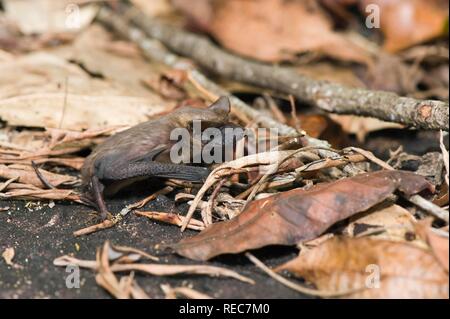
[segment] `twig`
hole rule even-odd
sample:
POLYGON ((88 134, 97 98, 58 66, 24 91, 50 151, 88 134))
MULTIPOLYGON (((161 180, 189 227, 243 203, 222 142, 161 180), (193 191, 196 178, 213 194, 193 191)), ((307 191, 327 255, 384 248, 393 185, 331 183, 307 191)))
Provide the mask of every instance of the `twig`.
POLYGON ((364 150, 360 148, 354 147, 349 147, 344 150, 350 150, 359 154, 360 154, 369 160, 383 168, 389 170, 395 170, 393 167, 384 161, 376 157, 372 152, 364 150))
POLYGON ((214 299, 208 295, 205 294, 188 287, 177 287, 173 288, 168 284, 162 284, 161 288, 165 294, 167 300, 168 299, 176 299, 176 295, 178 294, 183 296, 189 299, 214 299))
POLYGON ((212 224, 212 213, 215 201, 216 198, 222 187, 226 181, 226 179, 222 179, 217 185, 213 192, 212 193, 208 201, 205 210, 206 219, 203 221, 206 227, 212 224))
POLYGON ((207 179, 198 192, 192 203, 186 216, 187 219, 182 226, 181 231, 184 231, 189 220, 194 213, 200 201, 209 188, 211 187, 223 177, 229 175, 234 174, 234 170, 248 166, 261 165, 261 164, 265 165, 275 163, 280 157, 285 156, 296 151, 272 151, 274 152, 269 152, 254 154, 248 156, 242 157, 232 161, 222 164, 213 170, 210 174, 207 179))
POLYGON ((107 229, 112 227, 123 219, 130 211, 134 209, 143 207, 147 203, 152 200, 153 200, 159 195, 168 194, 174 189, 170 186, 166 186, 166 187, 139 201, 133 204, 129 205, 124 208, 116 215, 110 220, 106 220, 98 224, 87 227, 74 232, 73 235, 76 237, 93 233, 102 230, 107 229))
MULTIPOLYGON (((185 219, 185 217, 181 215, 173 213, 156 212, 146 211, 136 211, 135 214, 137 215, 146 217, 150 219, 160 221, 181 227, 185 219)), ((193 230, 200 231, 205 228, 204 222, 191 218, 188 223, 187 228, 193 230)))
POLYGON ((445 180, 447 184, 448 187, 449 185, 449 153, 444 144, 444 134, 442 130, 440 132, 440 147, 443 157, 444 164, 446 171, 445 180))
POLYGON ((64 99, 63 106, 61 114, 61 116, 58 128, 61 129, 63 124, 66 112, 68 95, 68 89, 69 79, 67 75, 65 78, 65 84, 64 99))
POLYGON ((291 93, 289 96, 289 99, 291 107, 291 116, 295 124, 294 127, 298 130, 299 130, 301 126, 299 120, 298 116, 297 115, 296 106, 294 97, 291 93))
POLYGON ((276 119, 281 123, 286 124, 287 122, 287 120, 285 116, 273 99, 269 94, 265 93, 263 93, 263 102, 264 100, 267 104, 267 105, 272 112, 276 119))
POLYGON ((3 192, 3 190, 7 189, 9 185, 19 180, 19 176, 15 176, 17 177, 14 177, 8 180, 1 184, 0 185, 0 192, 3 192))
POLYGON ((42 174, 39 169, 37 165, 34 161, 31 161, 31 165, 40 181, 44 184, 43 185, 49 189, 55 189, 56 187, 51 184, 42 174))
POLYGON ((149 36, 160 41, 171 50, 179 54, 190 58, 207 70, 230 79, 290 94, 300 100, 314 105, 325 111, 341 114, 350 114, 373 117, 386 121, 399 123, 423 129, 449 130, 449 104, 445 102, 432 100, 419 100, 407 97, 401 97, 394 93, 356 88, 351 88, 323 81, 317 81, 299 74, 296 70, 254 62, 226 52, 213 44, 209 39, 159 22, 147 16, 132 6, 125 14, 149 36))
POLYGON ((74 232, 73 233, 74 236, 77 237, 84 235, 90 234, 95 232, 113 227, 118 221, 114 220, 106 220, 101 223, 84 228, 74 232))
POLYGON ((430 213, 434 216, 444 221, 448 224, 449 222, 449 214, 448 210, 446 210, 438 206, 419 195, 414 195, 406 199, 408 199, 411 203, 412 203, 423 209, 425 211, 430 213))

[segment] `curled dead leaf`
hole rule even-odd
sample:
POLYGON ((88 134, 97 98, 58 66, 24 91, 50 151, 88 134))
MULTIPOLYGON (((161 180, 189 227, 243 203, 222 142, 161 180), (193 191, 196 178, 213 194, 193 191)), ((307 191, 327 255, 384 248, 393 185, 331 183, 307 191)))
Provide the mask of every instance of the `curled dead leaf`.
POLYGON ((170 246, 180 255, 197 260, 206 260, 218 255, 229 253, 237 253, 270 245, 294 245, 301 241, 306 241, 317 237, 337 222, 360 212, 364 211, 388 198, 392 193, 398 190, 408 195, 412 195, 427 189, 433 190, 431 184, 423 177, 406 171, 379 171, 364 174, 330 183, 318 184, 307 190, 301 189, 296 189, 259 200, 251 202, 241 214, 232 220, 213 224, 196 236, 185 239, 176 244, 170 246))
POLYGON ((368 238, 332 238, 319 246, 277 268, 278 271, 286 270, 316 285, 319 290, 332 291, 337 292, 355 290, 353 294, 346 296, 350 298, 448 298, 449 294, 448 274, 441 266, 431 252, 409 244, 368 238))

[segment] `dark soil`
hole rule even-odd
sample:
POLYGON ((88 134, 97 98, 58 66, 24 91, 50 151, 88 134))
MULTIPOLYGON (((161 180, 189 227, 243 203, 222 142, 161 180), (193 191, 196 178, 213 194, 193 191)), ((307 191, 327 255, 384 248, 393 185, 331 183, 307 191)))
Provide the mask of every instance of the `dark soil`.
MULTIPOLYGON (((108 240, 115 244, 138 248, 161 257, 160 263, 175 264, 196 264, 194 262, 173 254, 156 250, 154 245, 164 242, 175 242, 186 236, 192 236, 196 232, 188 231, 182 234, 178 227, 159 223, 130 213, 123 222, 111 229, 105 230, 86 236, 77 238, 73 236, 72 232, 97 222, 93 211, 84 206, 72 204, 58 203, 51 209, 46 202, 0 201, 0 254, 8 247, 13 247, 16 253, 13 262, 23 267, 10 267, 0 257, 0 298, 110 298, 109 294, 96 284, 93 271, 85 269, 81 269, 81 288, 67 289, 65 279, 68 274, 63 267, 53 266, 53 259, 66 254, 73 254, 76 258, 94 260, 96 249, 108 240), (5 211, 1 210, 6 207, 10 208, 5 211)), ((165 297, 159 285, 167 283, 173 286, 190 285, 197 290, 217 298, 305 298, 302 295, 283 286, 261 272, 242 255, 230 255, 214 259, 206 264, 226 267, 255 280, 255 285, 246 284, 233 279, 191 275, 167 277, 159 277, 136 273, 137 282, 151 297, 158 298, 165 297)), ((283 247, 269 247, 254 253, 269 266, 276 266, 296 255, 296 250, 283 247)), ((112 212, 118 212, 125 204, 133 202, 136 198, 108 200, 112 212)), ((147 205, 146 209, 165 211, 166 200, 158 199, 147 205)))

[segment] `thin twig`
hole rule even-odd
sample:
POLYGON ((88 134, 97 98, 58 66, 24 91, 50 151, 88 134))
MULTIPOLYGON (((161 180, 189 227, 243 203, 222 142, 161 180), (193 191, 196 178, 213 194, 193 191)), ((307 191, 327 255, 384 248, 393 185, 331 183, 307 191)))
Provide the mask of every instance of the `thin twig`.
POLYGON ((69 79, 67 75, 65 78, 65 84, 64 99, 63 106, 61 114, 60 122, 58 128, 61 129, 62 127, 66 112, 68 96, 68 87, 69 79))
POLYGON ((449 153, 444 144, 444 134, 442 130, 440 132, 440 146, 443 157, 444 164, 446 171, 445 180, 447 184, 448 187, 449 185, 449 153))
POLYGON ((37 165, 34 161, 31 161, 31 165, 40 181, 44 184, 43 185, 49 189, 55 189, 56 187, 51 184, 40 171, 37 165))
POLYGON ((301 127, 300 122, 297 115, 296 106, 295 100, 293 95, 291 93, 289 96, 289 99, 291 107, 291 115, 294 122, 294 127, 298 130, 300 130, 301 127))
POLYGON ((414 195, 406 199, 410 201, 410 202, 416 205, 425 211, 440 219, 444 221, 448 224, 449 222, 449 214, 448 210, 446 210, 427 200, 421 196, 419 195, 414 195))
POLYGON ((220 191, 220 190, 226 181, 226 179, 222 179, 217 185, 213 192, 212 193, 207 203, 205 210, 205 220, 203 220, 203 221, 206 227, 212 224, 212 214, 215 201, 216 198, 220 191))

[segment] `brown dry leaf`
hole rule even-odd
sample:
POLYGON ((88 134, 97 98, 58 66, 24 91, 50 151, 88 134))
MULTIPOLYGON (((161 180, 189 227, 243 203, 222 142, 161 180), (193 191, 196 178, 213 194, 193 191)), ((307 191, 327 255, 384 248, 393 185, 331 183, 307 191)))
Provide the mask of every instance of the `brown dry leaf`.
POLYGON ((382 121, 375 118, 364 117, 360 117, 352 115, 345 115, 329 114, 328 116, 335 122, 340 124, 343 130, 347 133, 351 134, 355 134, 359 142, 364 142, 365 138, 368 134, 372 132, 381 130, 394 128, 395 129, 400 129, 405 126, 395 123, 382 121))
POLYGON ((188 97, 187 93, 184 88, 183 85, 187 79, 187 73, 181 70, 172 70, 160 75, 155 74, 148 78, 142 82, 165 98, 179 101, 184 100, 188 97))
POLYGON ((319 290, 337 292, 356 290, 355 293, 348 295, 349 298, 448 298, 449 294, 448 274, 430 252, 410 244, 365 238, 333 238, 312 250, 277 268, 278 271, 287 270, 304 279, 314 284, 319 290))
POLYGON ((141 97, 145 97, 156 101, 157 100, 166 105, 170 110, 169 106, 175 105, 166 103, 156 94, 147 89, 142 82, 150 76, 159 74, 158 66, 151 63, 145 59, 135 44, 129 42, 115 41, 112 34, 99 25, 96 24, 91 26, 78 36, 72 45, 57 48, 51 51, 54 54, 79 65, 93 76, 100 79, 124 91, 126 95, 141 97))
POLYGON ((18 131, 8 127, 5 129, 6 133, 2 140, 10 146, 16 148, 14 149, 30 152, 42 149, 45 147, 46 143, 44 135, 42 132, 31 131, 27 130, 18 131))
POLYGON ((76 32, 89 25, 94 18, 98 10, 98 6, 93 4, 81 6, 76 6, 77 1, 69 0, 61 0, 57 1, 51 0, 3 0, 6 16, 17 24, 23 34, 49 33, 66 32, 76 32))
POLYGON ((447 237, 437 234, 435 229, 431 227, 432 218, 428 218, 418 222, 415 227, 417 233, 421 238, 427 242, 435 256, 447 272, 449 271, 449 245, 448 230, 447 233, 447 237))
POLYGON ((445 33, 446 24, 448 24, 448 1, 446 5, 441 1, 419 0, 362 0, 361 5, 362 11, 365 11, 366 6, 370 4, 378 5, 380 9, 380 17, 381 29, 385 36, 384 48, 388 51, 392 52, 396 52, 422 42, 441 36, 445 33))
POLYGON ((5 193, 0 193, 0 198, 9 199, 23 199, 38 200, 42 199, 51 200, 65 200, 80 201, 79 196, 75 194, 72 190, 56 189, 50 189, 46 190, 38 189, 28 189, 24 188, 22 189, 14 189, 9 191, 5 193))
POLYGON ((91 140, 94 138, 105 136, 105 137, 113 134, 125 129, 130 126, 120 126, 118 127, 109 127, 98 129, 88 129, 82 132, 58 129, 47 128, 46 130, 49 135, 51 140, 49 148, 53 149, 57 148, 61 148, 70 144, 84 140, 91 140))
POLYGON ((351 222, 343 232, 349 236, 354 237, 361 236, 374 230, 374 233, 369 236, 387 240, 407 242, 413 243, 419 247, 425 248, 428 246, 422 241, 418 239, 415 233, 416 220, 409 211, 395 204, 384 207, 377 208, 375 211, 371 209, 362 216, 357 215, 351 218, 351 222))
MULTIPOLYGON (((30 184, 39 187, 44 188, 45 186, 38 177, 32 167, 27 165, 19 164, 13 164, 8 166, 0 164, 0 178, 11 179, 19 176, 18 182, 26 184, 30 184)), ((66 185, 71 185, 77 182, 77 178, 72 176, 53 173, 42 169, 39 169, 44 178, 53 186, 66 185)))
MULTIPOLYGON (((59 158, 54 157, 46 158, 39 155, 32 158, 35 158, 34 162, 39 165, 39 164, 50 163, 54 165, 60 166, 64 166, 72 168, 76 170, 80 170, 84 162, 85 158, 83 157, 59 158)), ((30 159, 18 158, 4 158, 0 157, 0 164, 25 164, 30 165, 31 162, 30 159)))
POLYGON ((380 171, 359 175, 329 183, 318 184, 307 190, 297 189, 274 195, 268 198, 251 202, 241 214, 232 220, 218 223, 212 225, 198 235, 183 240, 177 244, 171 246, 180 255, 197 260, 206 260, 218 255, 228 253, 236 253, 269 245, 292 245, 315 238, 339 221, 366 210, 388 198, 391 194, 397 190, 409 195, 414 194, 426 189, 433 189, 430 183, 423 177, 409 172, 401 171, 380 171))
POLYGON ((430 246, 431 247, 434 254, 441 264, 446 270, 448 273, 449 269, 449 239, 450 238, 441 236, 435 233, 434 233, 432 229, 427 230, 427 239, 430 246))
MULTIPOLYGON (((376 60, 368 69, 364 77, 364 80, 368 88, 374 90, 379 90, 395 92, 400 95, 409 95, 418 91, 418 85, 424 81, 426 74, 423 70, 415 65, 410 65, 406 63, 399 57, 395 55, 380 52, 377 56, 376 60)), ((416 61, 420 61, 418 58, 416 61)))
POLYGON ((100 128, 110 126, 120 126, 136 124, 148 120, 149 117, 167 110, 163 105, 153 102, 146 98, 118 96, 101 96, 65 94, 61 93, 37 94, 27 95, 1 100, 0 103, 0 117, 10 125, 15 126, 62 128, 74 130, 80 130, 90 128, 100 128), (64 103, 65 99, 67 103, 64 109, 64 103))
POLYGON ((198 11, 197 6, 191 6, 192 1, 178 0, 173 3, 210 33, 225 47, 243 55, 257 59, 271 62, 291 59, 298 53, 312 52, 326 55, 340 60, 370 64, 371 58, 367 50, 358 45, 345 35, 333 31, 332 24, 317 4, 311 1, 287 1, 281 0, 249 1, 243 0, 201 1, 202 10, 198 11), (200 16, 199 12, 205 12, 206 16, 200 16))
MULTIPOLYGON (((301 128, 310 136, 315 138, 319 138, 327 141, 331 144, 333 148, 340 149, 344 148, 351 145, 350 141, 346 133, 341 126, 339 122, 335 121, 330 116, 331 114, 324 115, 318 114, 307 114, 305 115, 298 115, 298 119, 300 122, 301 128)), ((289 123, 292 127, 295 121, 291 120, 290 119, 289 123)))
POLYGON ((23 126, 70 129, 75 130, 100 128, 125 125, 134 125, 146 120, 151 116, 162 112, 169 111, 174 107, 174 103, 165 102, 156 94, 152 93, 140 84, 140 80, 144 75, 136 80, 132 75, 135 69, 146 71, 142 67, 131 62, 125 67, 121 64, 111 63, 111 58, 97 57, 98 60, 109 61, 109 69, 116 70, 111 65, 122 65, 121 71, 121 78, 129 79, 130 84, 126 85, 124 80, 120 83, 112 83, 105 80, 90 77, 82 68, 54 55, 43 53, 35 53, 19 57, 12 62, 0 63, 0 118, 12 126, 23 126), (131 89, 139 85, 141 89, 131 89), (128 76, 124 77, 125 72, 128 76))

